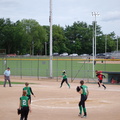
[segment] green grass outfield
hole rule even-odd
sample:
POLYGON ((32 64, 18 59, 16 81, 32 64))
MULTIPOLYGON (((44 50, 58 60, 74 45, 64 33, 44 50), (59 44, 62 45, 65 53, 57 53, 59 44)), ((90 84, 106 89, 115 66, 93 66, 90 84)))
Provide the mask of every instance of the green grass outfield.
MULTIPOLYGON (((26 84, 23 82, 11 82, 11 84, 26 84)), ((3 85, 4 83, 4 81, 0 81, 0 85, 3 85)), ((8 83, 8 82, 7 81, 7 83, 8 83)))
MULTIPOLYGON (((3 73, 7 66, 11 68, 11 74, 17 76, 36 76, 45 77, 49 77, 49 69, 50 71, 49 65, 50 67, 49 60, 50 62, 49 57, 37 57, 33 58, 7 58, 6 61, 6 65, 4 65, 4 60, 2 57, 0 60, 0 74, 3 75, 3 73)), ((82 78, 92 78, 93 72, 93 65, 92 58, 90 61, 85 59, 81 59, 76 57, 75 58, 69 57, 54 57, 53 60, 53 77, 55 77, 60 76, 62 71, 64 70, 68 71, 67 72, 68 77, 75 78, 73 77, 82 78)), ((119 59, 97 59, 96 61, 96 65, 94 65, 94 70, 109 71, 119 72, 120 70, 120 65, 119 63, 115 63, 116 61, 120 61, 119 59), (113 63, 106 63, 107 61, 111 61, 113 63), (103 64, 102 62, 103 60, 103 64)))

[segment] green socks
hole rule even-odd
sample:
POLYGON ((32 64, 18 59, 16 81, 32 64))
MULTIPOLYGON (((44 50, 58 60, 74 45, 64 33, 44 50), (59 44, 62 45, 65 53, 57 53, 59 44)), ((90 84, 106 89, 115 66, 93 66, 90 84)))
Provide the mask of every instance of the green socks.
MULTIPOLYGON (((79 106, 79 110, 80 110, 79 114, 82 114, 82 106, 79 106)), ((86 116, 86 108, 83 108, 84 115, 86 116)))
POLYGON ((68 84, 69 89, 70 87, 70 85, 68 84))
POLYGON ((82 114, 82 106, 79 106, 80 114, 82 114))

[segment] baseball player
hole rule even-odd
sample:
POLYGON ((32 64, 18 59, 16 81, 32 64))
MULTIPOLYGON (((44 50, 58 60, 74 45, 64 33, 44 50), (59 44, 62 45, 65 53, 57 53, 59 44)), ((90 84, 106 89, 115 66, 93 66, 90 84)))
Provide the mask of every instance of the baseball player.
POLYGON ((24 90, 23 89, 23 94, 21 98, 20 96, 19 108, 17 109, 21 109, 21 115, 20 120, 24 120, 22 119, 27 120, 28 114, 30 110, 31 113, 30 101, 29 97, 26 96, 27 92, 24 90))
POLYGON ((10 68, 8 67, 4 72, 4 88, 6 85, 7 79, 9 83, 9 87, 13 87, 11 85, 10 77, 11 71, 10 73, 10 68))
POLYGON ((31 94, 35 97, 34 93, 33 92, 31 87, 29 87, 29 83, 27 81, 25 84, 25 87, 22 89, 27 91, 27 96, 29 97, 30 101, 31 104, 31 94))
POLYGON ((70 84, 68 83, 66 71, 65 70, 62 72, 62 76, 59 77, 63 77, 63 80, 62 80, 60 88, 61 88, 64 82, 66 82, 66 83, 70 89, 70 84))
POLYGON ((98 85, 100 88, 101 84, 104 88, 105 90, 106 88, 107 87, 103 84, 102 80, 103 82, 103 78, 105 78, 105 75, 102 74, 102 71, 97 71, 96 69, 95 73, 96 71, 96 77, 98 77, 98 85))
POLYGON ((86 118, 87 116, 87 115, 85 104, 86 99, 87 100, 89 93, 88 88, 85 84, 84 86, 84 82, 82 79, 80 82, 80 88, 79 85, 76 89, 79 94, 81 94, 81 98, 79 104, 78 103, 79 109, 80 113, 79 111, 79 116, 81 116, 82 118, 86 118), (82 114, 82 109, 84 113, 83 117, 82 114))

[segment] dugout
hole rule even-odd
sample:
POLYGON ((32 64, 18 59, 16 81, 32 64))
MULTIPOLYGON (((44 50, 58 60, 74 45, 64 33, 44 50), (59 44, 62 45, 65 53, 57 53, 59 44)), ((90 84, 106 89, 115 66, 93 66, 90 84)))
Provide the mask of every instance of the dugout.
POLYGON ((106 71, 102 72, 103 73, 108 74, 108 83, 113 83, 111 84, 118 83, 119 85, 120 81, 120 72, 104 72, 106 71))

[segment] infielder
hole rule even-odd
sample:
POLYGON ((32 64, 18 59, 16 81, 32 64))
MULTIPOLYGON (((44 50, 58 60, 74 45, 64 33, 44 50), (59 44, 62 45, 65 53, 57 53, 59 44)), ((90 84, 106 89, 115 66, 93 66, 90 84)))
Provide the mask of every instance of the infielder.
POLYGON ((33 92, 31 87, 29 87, 29 83, 27 81, 25 84, 25 88, 24 86, 23 91, 26 90, 27 92, 27 96, 29 97, 30 101, 31 104, 31 93, 35 98, 35 96, 33 92))
POLYGON ((24 120, 22 119, 27 120, 28 114, 30 110, 31 113, 30 101, 29 97, 26 96, 27 92, 24 90, 23 89, 23 94, 21 98, 20 96, 19 108, 17 109, 21 109, 21 115, 20 120, 24 120))
POLYGON ((66 83, 70 89, 70 84, 68 83, 66 71, 64 70, 62 73, 63 80, 62 80, 60 88, 61 88, 64 82, 66 82, 66 83))
POLYGON ((78 107, 79 105, 79 109, 80 113, 79 111, 79 116, 81 116, 82 118, 86 118, 87 116, 87 115, 85 104, 86 99, 87 100, 89 93, 88 88, 85 84, 84 86, 84 82, 82 79, 80 82, 80 86, 77 86, 76 90, 80 95, 81 93, 80 103, 79 101, 78 107), (82 117, 82 115, 82 109, 84 113, 84 115, 82 117))

